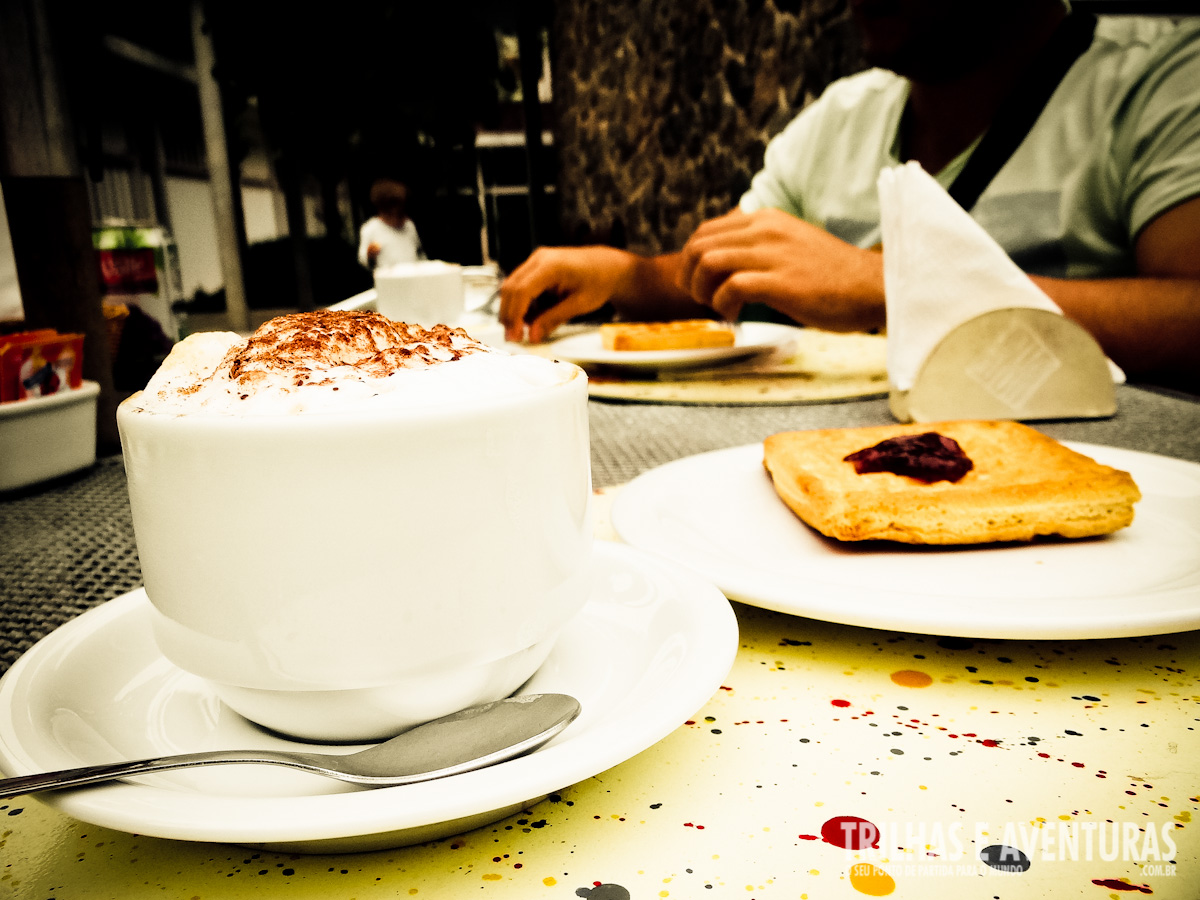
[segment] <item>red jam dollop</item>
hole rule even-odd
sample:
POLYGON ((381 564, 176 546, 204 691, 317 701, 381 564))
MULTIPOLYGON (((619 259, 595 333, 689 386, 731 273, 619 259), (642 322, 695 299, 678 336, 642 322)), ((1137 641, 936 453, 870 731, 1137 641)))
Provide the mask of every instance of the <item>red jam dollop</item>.
POLYGON ((847 455, 844 460, 852 463, 858 474, 877 472, 890 472, 929 483, 940 481, 957 482, 973 468, 973 463, 955 440, 935 432, 927 432, 920 434, 898 436, 847 455))

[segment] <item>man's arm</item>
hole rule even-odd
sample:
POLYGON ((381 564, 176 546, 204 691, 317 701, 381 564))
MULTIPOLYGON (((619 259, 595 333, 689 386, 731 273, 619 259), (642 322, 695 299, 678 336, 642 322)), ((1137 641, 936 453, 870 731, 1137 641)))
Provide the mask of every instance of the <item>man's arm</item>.
MULTIPOLYGON (((751 214, 734 213, 704 224, 684 249, 680 277, 693 295, 728 318, 735 318, 745 302, 763 302, 803 323, 832 330, 858 330, 884 324, 882 260, 879 254, 853 247, 778 210, 760 210, 751 214)), ((1092 334, 1107 354, 1133 378, 1164 378, 1200 386, 1200 197, 1168 210, 1143 228, 1135 246, 1138 275, 1124 278, 1077 280, 1032 276, 1032 280, 1072 318, 1092 334)))
POLYGON ((1138 276, 1128 278, 1080 280, 1033 277, 1034 282, 1063 309, 1065 314, 1083 326, 1097 339, 1107 354, 1133 377, 1164 377, 1200 386, 1200 198, 1192 198, 1164 213, 1144 227, 1135 245, 1138 276))

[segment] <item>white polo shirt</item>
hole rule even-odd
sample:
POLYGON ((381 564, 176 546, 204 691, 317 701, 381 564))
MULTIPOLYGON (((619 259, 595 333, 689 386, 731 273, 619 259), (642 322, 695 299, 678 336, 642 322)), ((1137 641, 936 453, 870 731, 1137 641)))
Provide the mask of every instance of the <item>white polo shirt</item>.
MULTIPOLYGON (((1059 277, 1116 277, 1135 273, 1134 241, 1145 224, 1181 201, 1200 195, 1200 22, 1130 17, 1099 18, 1093 42, 1070 69, 1022 143, 980 197, 971 214, 1026 272, 1059 277)), ((836 81, 768 144, 763 167, 738 205, 745 211, 777 206, 858 246, 869 247, 880 241, 877 177, 882 168, 898 165, 898 128, 910 88, 907 80, 889 71, 874 69, 836 81)), ((974 144, 934 177, 948 188, 974 149, 974 144)))

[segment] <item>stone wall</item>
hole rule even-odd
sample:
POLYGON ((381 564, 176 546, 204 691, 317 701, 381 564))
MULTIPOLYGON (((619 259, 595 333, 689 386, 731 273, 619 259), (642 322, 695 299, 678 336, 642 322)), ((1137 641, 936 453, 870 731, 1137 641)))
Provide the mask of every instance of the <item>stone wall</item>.
POLYGON ((565 241, 575 243, 599 241, 650 254, 678 249, 701 220, 730 210, 761 164, 766 142, 834 78, 863 68, 845 0, 558 0, 551 40, 553 70, 555 134, 559 164, 558 186, 565 241))

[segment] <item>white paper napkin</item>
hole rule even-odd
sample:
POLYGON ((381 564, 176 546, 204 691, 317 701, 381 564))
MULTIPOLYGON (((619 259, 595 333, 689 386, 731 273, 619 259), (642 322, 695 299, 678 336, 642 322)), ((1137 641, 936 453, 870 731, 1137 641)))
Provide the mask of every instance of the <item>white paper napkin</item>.
MULTIPOLYGON (((923 363, 935 346, 955 327, 986 312, 1007 308, 1036 308, 1062 314, 1061 309, 1029 279, 992 238, 916 161, 882 171, 878 180, 883 248, 888 340, 888 374, 894 390, 910 391, 923 363)), ((1115 381, 1123 381, 1123 373, 1110 362, 1115 381)))

